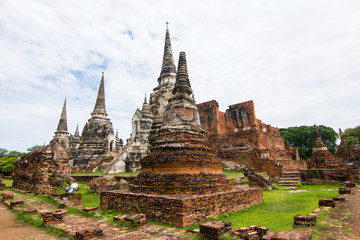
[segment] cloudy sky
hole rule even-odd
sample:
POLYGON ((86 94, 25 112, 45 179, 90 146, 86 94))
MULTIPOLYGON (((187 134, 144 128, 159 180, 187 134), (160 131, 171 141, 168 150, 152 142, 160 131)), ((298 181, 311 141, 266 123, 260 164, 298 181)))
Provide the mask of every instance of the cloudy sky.
POLYGON ((198 103, 215 99, 223 112, 229 105, 254 99, 257 118, 268 124, 279 128, 293 126, 320 124, 332 127, 336 130, 360 125, 360 1, 342 0, 274 0, 252 1, 238 0, 174 1, 104 0, 100 1, 84 0, 71 1, 39 0, 0 0, 0 148, 11 150, 25 151, 28 147, 50 141, 56 129, 65 96, 67 101, 68 128, 70 133, 74 133, 77 123, 81 130, 89 118, 94 106, 101 73, 105 71, 106 103, 107 111, 115 128, 123 139, 129 138, 131 128, 130 121, 137 107, 141 107, 145 92, 149 95, 156 86, 161 67, 166 24, 168 20, 174 56, 176 63, 180 51, 186 51, 190 80, 198 103))

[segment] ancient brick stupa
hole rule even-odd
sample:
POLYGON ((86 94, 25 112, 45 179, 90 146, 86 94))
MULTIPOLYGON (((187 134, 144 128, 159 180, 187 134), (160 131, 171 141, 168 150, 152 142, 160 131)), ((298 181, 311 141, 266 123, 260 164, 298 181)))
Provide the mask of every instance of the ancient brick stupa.
POLYGON ((314 142, 313 152, 308 164, 309 168, 326 168, 331 164, 329 163, 334 162, 335 158, 334 157, 323 142, 321 138, 321 136, 317 126, 315 125, 314 124, 315 144, 314 142))
POLYGON ((213 193, 221 191, 230 191, 233 187, 222 172, 222 165, 219 160, 214 157, 206 139, 200 126, 199 114, 195 105, 195 102, 191 96, 192 92, 188 76, 186 62, 185 53, 181 51, 175 86, 173 90, 174 97, 171 98, 165 111, 163 123, 156 140, 152 146, 150 155, 141 161, 142 170, 134 183, 130 188, 132 192, 153 194, 196 194, 213 193))
POLYGON ((222 163, 212 154, 207 140, 201 127, 198 113, 194 100, 191 96, 192 92, 188 75, 185 52, 181 52, 173 95, 170 99, 165 111, 163 123, 152 146, 150 155, 141 160, 142 171, 127 191, 121 191, 103 192, 101 196, 101 208, 106 209, 114 209, 124 212, 132 212, 145 213, 149 219, 183 227, 194 223, 202 219, 240 210, 248 206, 261 203, 263 199, 261 189, 249 189, 235 188, 222 172, 222 163))
POLYGON ((81 135, 79 145, 74 154, 74 159, 72 171, 75 172, 85 172, 100 171, 114 158, 116 151, 116 146, 117 140, 114 134, 113 127, 105 108, 105 95, 104 72, 102 75, 95 106, 90 118, 84 127, 81 135))
POLYGON ((59 122, 57 129, 53 138, 49 145, 43 147, 32 152, 22 155, 22 157, 14 163, 13 187, 19 189, 36 193, 41 194, 51 193, 55 188, 61 185, 64 180, 69 176, 70 172, 69 159, 70 159, 69 150, 69 135, 67 126, 66 107, 66 100, 65 100, 59 122))

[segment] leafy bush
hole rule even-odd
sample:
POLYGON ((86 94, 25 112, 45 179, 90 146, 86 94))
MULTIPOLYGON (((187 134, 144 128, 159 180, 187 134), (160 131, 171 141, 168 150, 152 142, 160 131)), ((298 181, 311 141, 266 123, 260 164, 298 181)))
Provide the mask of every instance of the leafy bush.
POLYGON ((13 165, 16 160, 18 160, 17 158, 5 156, 6 157, 1 158, 0 161, 0 171, 3 172, 12 172, 14 170, 14 166, 13 165))

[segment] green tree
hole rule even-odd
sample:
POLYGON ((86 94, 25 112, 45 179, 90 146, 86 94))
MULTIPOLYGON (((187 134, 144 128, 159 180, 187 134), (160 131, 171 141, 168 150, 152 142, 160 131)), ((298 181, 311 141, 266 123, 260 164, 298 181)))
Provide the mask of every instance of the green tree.
POLYGON ((5 156, 4 157, 0 159, 0 171, 3 172, 10 172, 14 171, 14 166, 13 164, 19 159, 15 157, 11 157, 7 155, 5 156))
POLYGON ((20 158, 23 154, 23 153, 16 151, 9 151, 5 149, 0 149, 0 172, 12 172, 14 169, 14 165, 13 167, 14 162, 20 158))
POLYGON ((345 130, 341 135, 342 141, 344 141, 346 147, 355 146, 360 146, 360 126, 358 126, 354 128, 349 128, 345 129, 345 130))
POLYGON ((29 148, 27 148, 27 152, 32 152, 38 149, 40 149, 44 147, 41 145, 35 145, 29 148))
MULTIPOLYGON (((314 126, 300 126, 296 127, 283 128, 279 129, 280 133, 284 140, 286 146, 291 146, 298 147, 299 151, 299 154, 302 159, 307 159, 311 157, 315 141, 314 126)), ((336 148, 337 146, 336 141, 338 137, 337 133, 330 127, 322 126, 324 125, 319 125, 318 127, 322 140, 332 154, 336 154, 336 148)))
POLYGON ((7 156, 11 158, 15 158, 19 159, 23 154, 23 153, 16 151, 11 151, 3 157, 6 157, 7 156))
POLYGON ((0 158, 1 158, 7 154, 8 152, 8 150, 1 148, 0 149, 0 158))

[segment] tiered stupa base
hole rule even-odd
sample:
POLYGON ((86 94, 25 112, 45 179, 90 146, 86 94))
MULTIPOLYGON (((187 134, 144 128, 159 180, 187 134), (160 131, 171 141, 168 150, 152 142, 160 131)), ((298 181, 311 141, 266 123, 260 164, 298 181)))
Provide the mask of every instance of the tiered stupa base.
POLYGON ((203 131, 200 127, 200 120, 194 99, 189 96, 192 92, 187 72, 185 53, 181 52, 179 59, 179 65, 173 92, 174 96, 170 99, 165 111, 162 125, 155 140, 152 144, 149 155, 140 160, 142 171, 129 187, 129 191, 120 191, 102 192, 101 197, 101 209, 112 209, 129 213, 142 213, 152 220, 182 227, 190 225, 204 219, 221 215, 227 212, 235 212, 256 204, 263 202, 262 189, 253 189, 235 188, 231 180, 227 180, 222 171, 222 163, 213 155, 203 131))
POLYGON ((259 204, 263 202, 263 196, 260 188, 238 188, 236 187, 229 191, 208 194, 196 195, 169 195, 147 194, 135 193, 127 191, 110 191, 101 193, 101 209, 114 210, 129 213, 145 213, 148 219, 159 222, 173 225, 183 227, 193 224, 204 219, 219 216, 225 213, 239 211, 251 206, 259 204))

